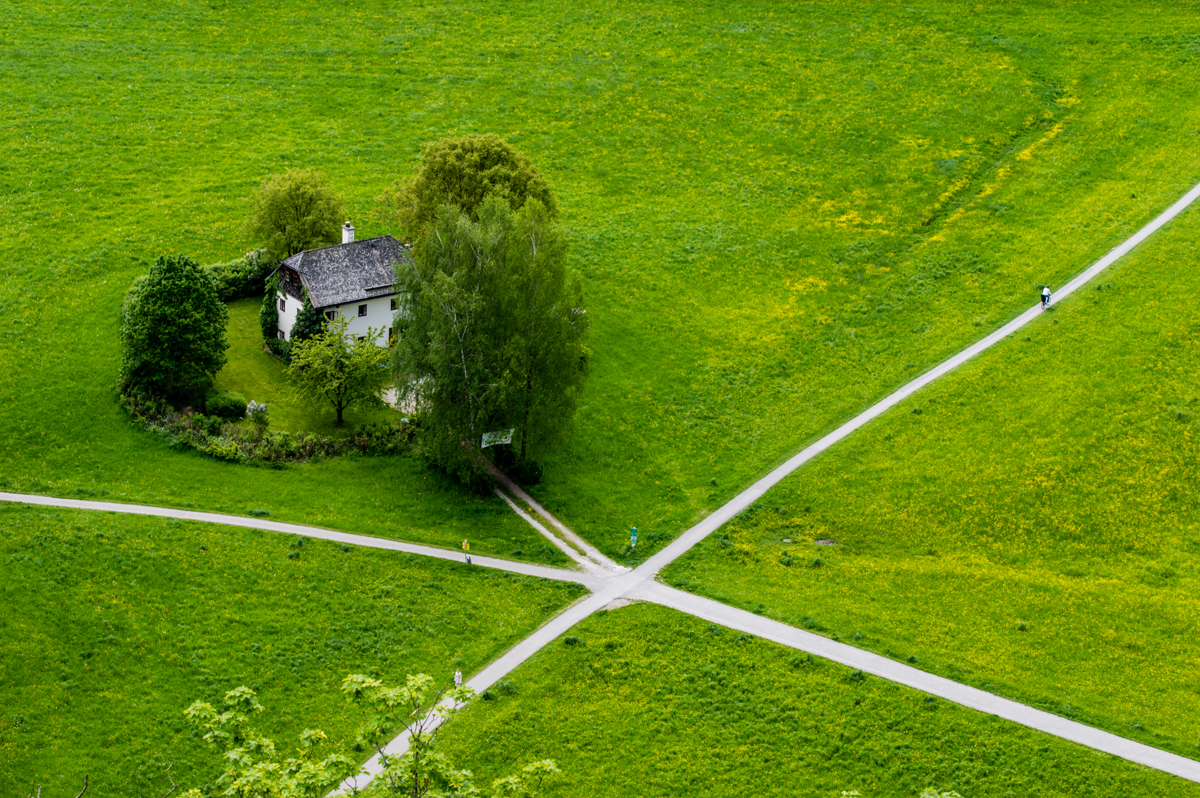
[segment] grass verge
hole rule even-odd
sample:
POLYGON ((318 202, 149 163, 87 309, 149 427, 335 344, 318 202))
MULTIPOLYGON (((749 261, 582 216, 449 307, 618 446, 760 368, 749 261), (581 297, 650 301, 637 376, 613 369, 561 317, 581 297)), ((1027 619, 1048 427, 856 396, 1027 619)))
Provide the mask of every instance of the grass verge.
POLYGON ((762 500, 669 569, 665 577, 675 584, 835 636, 924 668, 1193 758, 1200 757, 1200 698, 1192 679, 1200 648, 1193 631, 1200 622, 1200 437, 1200 325, 1196 324, 1200 280, 1188 265, 1199 259, 1200 214, 1193 209, 1113 269, 1015 336, 927 388, 788 478, 762 500))
POLYGON ((304 728, 322 728, 334 738, 344 738, 358 721, 339 695, 340 680, 350 672, 365 672, 392 680, 423 671, 448 684, 456 667, 473 673, 579 595, 582 588, 405 555, 247 530, 159 519, 0 505, 0 708, 0 794, 24 794, 36 783, 49 795, 75 794, 89 773, 92 788, 105 795, 161 794, 168 786, 165 768, 184 786, 201 786, 215 775, 220 760, 185 725, 182 712, 196 698, 217 702, 226 691, 243 684, 255 686, 268 709, 260 729, 290 747, 304 728))
POLYGON ((751 794, 766 796, 841 796, 852 790, 865 798, 916 798, 927 786, 973 798, 1020 795, 1053 797, 1153 795, 1197 796, 1200 786, 1151 770, 792 651, 652 605, 637 605, 592 616, 519 669, 487 700, 479 701, 448 724, 439 745, 453 760, 475 770, 479 782, 505 774, 527 760, 553 757, 564 773, 548 789, 555 796, 659 796, 751 794))

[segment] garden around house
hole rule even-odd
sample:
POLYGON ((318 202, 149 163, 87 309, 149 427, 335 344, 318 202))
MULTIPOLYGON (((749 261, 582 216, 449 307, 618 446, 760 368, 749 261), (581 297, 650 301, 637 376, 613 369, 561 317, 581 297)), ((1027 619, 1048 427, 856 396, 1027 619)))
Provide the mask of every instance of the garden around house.
MULTIPOLYGON (((554 185, 592 321, 592 369, 571 439, 549 457, 533 496, 610 557, 634 566, 801 447, 1031 305, 1042 282, 1060 286, 1197 182, 1194 8, 1145 2, 973 9, 933 2, 805 5, 468 6, 356 4, 336 13, 317 4, 20 8, 0 30, 1 200, 8 234, 0 241, 0 490, 261 516, 450 548, 561 565, 565 558, 495 496, 474 494, 410 453, 340 457, 268 468, 225 462, 177 447, 131 423, 116 399, 121 298, 160 255, 183 251, 205 264, 249 250, 245 200, 265 177, 296 165, 321 168, 344 194, 363 236, 389 231, 371 218, 377 194, 411 169, 422 143, 455 133, 497 132, 531 156, 554 185)), ((806 467, 667 572, 672 583, 1196 759, 1189 630, 1195 626, 1194 369, 1192 212, 1025 332, 940 382, 806 467)), ((0 757, 12 763, 0 790, 74 789, 87 771, 115 795, 151 792, 158 767, 175 758, 177 774, 211 779, 217 766, 182 726, 182 707, 245 683, 259 684, 282 740, 316 724, 347 735, 335 682, 349 672, 475 671, 573 599, 572 589, 375 552, 234 529, 11 507, 4 510, 0 757)), ((513 692, 480 702, 446 727, 445 744, 461 764, 498 776, 524 739, 557 740, 563 794, 604 788, 603 773, 701 795, 741 778, 770 789, 912 795, 926 786, 985 794, 1186 794, 1191 785, 1120 762, 879 682, 857 685, 830 663, 788 669, 795 654, 752 640, 715 648, 719 634, 657 607, 605 612, 513 674, 513 692), (620 731, 632 712, 656 753, 630 769, 620 731), (628 677, 673 668, 679 681, 649 686, 628 677), (750 662, 777 662, 770 685, 749 678, 750 662), (583 705, 603 734, 584 733, 570 711, 583 705), (743 772, 708 753, 732 745, 743 772)), ((282 391, 280 366, 254 345, 256 306, 231 304, 230 361, 216 385, 268 403, 279 429, 322 429, 282 391)))

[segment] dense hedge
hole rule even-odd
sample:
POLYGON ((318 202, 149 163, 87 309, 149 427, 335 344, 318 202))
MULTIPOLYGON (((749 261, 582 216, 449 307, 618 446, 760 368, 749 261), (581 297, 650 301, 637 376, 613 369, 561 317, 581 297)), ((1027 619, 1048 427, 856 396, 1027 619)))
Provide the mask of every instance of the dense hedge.
POLYGON ((214 279, 217 285, 218 294, 222 301, 229 302, 239 299, 262 296, 264 291, 267 279, 277 266, 277 262, 266 257, 258 250, 247 253, 244 257, 233 261, 208 265, 203 267, 214 279))
POLYGON ((354 452, 362 454, 396 454, 412 450, 416 427, 409 419, 396 424, 377 424, 361 426, 348 436, 335 438, 308 433, 275 432, 249 423, 234 423, 213 415, 175 411, 165 402, 156 402, 140 397, 122 396, 122 403, 132 418, 168 439, 175 447, 193 449, 207 455, 228 461, 273 464, 304 461, 354 452))

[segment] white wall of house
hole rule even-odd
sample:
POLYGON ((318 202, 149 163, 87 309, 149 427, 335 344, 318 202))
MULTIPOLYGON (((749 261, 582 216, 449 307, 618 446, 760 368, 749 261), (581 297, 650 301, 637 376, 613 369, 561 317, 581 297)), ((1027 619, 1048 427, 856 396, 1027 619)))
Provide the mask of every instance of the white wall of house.
MULTIPOLYGON (((370 327, 377 327, 375 342, 378 346, 384 347, 388 345, 389 332, 394 325, 395 312, 392 308, 392 302, 397 299, 395 294, 361 301, 324 309, 324 313, 336 312, 348 319, 348 334, 357 338, 366 335, 370 327), (366 316, 360 316, 359 312, 361 306, 366 306, 366 316)), ((292 329, 302 305, 300 301, 281 292, 277 292, 277 307, 280 307, 278 325, 286 340, 291 341, 292 329), (284 303, 281 307, 279 301, 284 303)))
POLYGON ((367 335, 368 328, 375 327, 377 334, 375 341, 378 346, 387 346, 389 329, 393 327, 395 313, 391 308, 391 303, 395 296, 384 296, 338 306, 334 308, 326 308, 325 312, 335 311, 348 319, 349 323, 347 328, 348 334, 357 338, 367 335), (361 306, 365 306, 366 316, 359 315, 361 306))
POLYGON ((301 301, 282 292, 277 291, 276 302, 278 313, 278 329, 284 333, 285 340, 291 341, 291 331, 297 316, 303 304, 301 301))

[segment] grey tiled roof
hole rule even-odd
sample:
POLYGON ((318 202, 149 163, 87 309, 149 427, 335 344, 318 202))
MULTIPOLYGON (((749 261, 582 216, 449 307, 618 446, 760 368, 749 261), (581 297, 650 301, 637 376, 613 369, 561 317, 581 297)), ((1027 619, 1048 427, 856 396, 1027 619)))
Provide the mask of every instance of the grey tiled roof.
POLYGON ((393 263, 411 260, 410 248, 400 243, 389 234, 380 237, 304 251, 285 260, 282 265, 289 267, 299 274, 315 308, 319 309, 393 293, 393 263))

